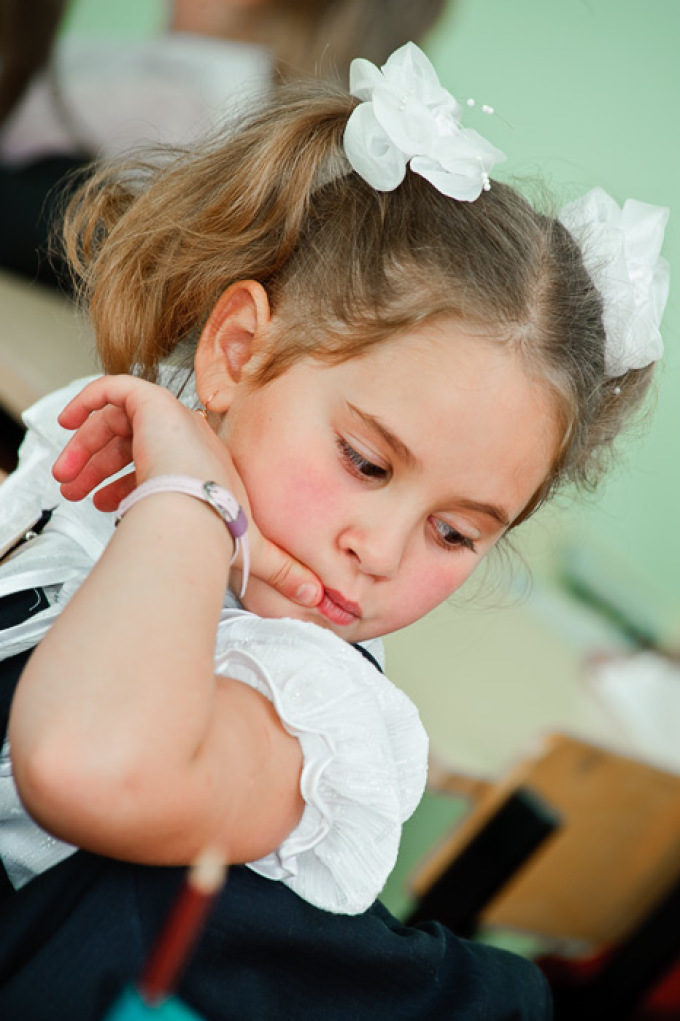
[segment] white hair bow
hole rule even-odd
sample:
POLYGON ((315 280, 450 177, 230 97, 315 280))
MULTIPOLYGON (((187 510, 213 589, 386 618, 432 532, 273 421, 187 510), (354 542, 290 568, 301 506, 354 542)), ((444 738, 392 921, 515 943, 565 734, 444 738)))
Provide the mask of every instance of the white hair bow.
POLYGON ((622 209, 602 188, 595 188, 579 199, 562 208, 559 218, 580 244, 585 264, 602 296, 604 307, 604 324, 606 335, 605 370, 608 377, 617 377, 632 369, 640 369, 659 359, 663 353, 663 343, 659 329, 669 291, 669 265, 660 255, 669 209, 628 199, 622 209))
POLYGON ((407 166, 425 178, 441 193, 461 201, 472 201, 490 187, 489 174, 494 164, 504 160, 506 156, 475 131, 461 126, 462 106, 440 84, 433 66, 423 52, 414 43, 407 43, 392 54, 380 69, 364 58, 353 59, 350 69, 350 93, 362 101, 349 117, 344 136, 344 148, 352 168, 378 191, 393 191, 404 178, 407 166))

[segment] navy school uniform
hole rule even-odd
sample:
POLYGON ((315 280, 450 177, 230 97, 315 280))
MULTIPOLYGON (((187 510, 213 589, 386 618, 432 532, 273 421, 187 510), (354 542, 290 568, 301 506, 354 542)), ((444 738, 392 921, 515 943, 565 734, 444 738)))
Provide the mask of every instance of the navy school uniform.
MULTIPOLYGON (((405 927, 378 902, 361 915, 331 915, 307 903, 281 883, 261 877, 245 866, 233 867, 176 992, 208 1021, 483 1021, 547 1021, 552 1015, 550 995, 544 978, 534 964, 510 953, 462 940, 437 922, 405 927)), ((139 976, 184 875, 184 869, 133 865, 79 851, 14 892, 3 869, 0 897, 0 1019, 10 1021, 97 1021, 123 985, 139 976)), ((5 731, 13 691, 29 653, 0 662, 0 735, 5 731)))

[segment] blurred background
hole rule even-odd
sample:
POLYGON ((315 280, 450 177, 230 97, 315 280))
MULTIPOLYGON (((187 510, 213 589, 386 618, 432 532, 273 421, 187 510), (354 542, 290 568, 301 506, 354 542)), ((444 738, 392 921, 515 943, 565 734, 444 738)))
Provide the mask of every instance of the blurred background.
MULTIPOLYGON (((129 144, 130 138, 187 137, 226 115, 241 93, 288 74, 314 51, 313 69, 344 76, 348 52, 380 61, 406 38, 418 38, 453 95, 494 106, 494 118, 466 117, 509 156, 498 174, 533 192, 537 180, 546 182, 559 205, 600 184, 621 203, 629 197, 671 208, 665 255, 671 263, 671 292, 663 328, 666 346, 652 417, 621 444, 618 463, 600 493, 582 500, 566 494, 518 531, 514 549, 501 555, 462 593, 422 623, 387 639, 389 673, 415 700, 431 735, 434 758, 444 772, 495 778, 543 733, 567 733, 680 772, 677 744, 680 636, 680 315, 676 278, 680 274, 679 69, 675 51, 680 34, 680 4, 669 0, 451 0, 443 2, 348 3, 349 21, 321 22, 313 43, 299 46, 322 0, 273 5, 280 17, 258 22, 257 0, 162 3, 158 0, 78 0, 52 6, 57 36, 50 63, 10 113, 0 130, 0 208, 6 208, 0 234, 0 383, 2 467, 10 468, 21 433, 20 413, 32 400, 77 376, 97 371, 90 334, 57 287, 44 255, 34 260, 52 201, 43 197, 65 169, 129 144), (16 194, 29 183, 34 190, 29 223, 20 220, 16 194), (285 8, 295 47, 276 49, 285 8), (119 107, 137 119, 129 132, 110 124, 119 107), (177 29, 168 46, 168 26, 177 29)), ((408 902, 404 879, 421 850, 462 810, 463 803, 434 801, 426 804, 406 834, 402 859, 387 892, 388 904, 399 912, 408 902)), ((44 12, 26 0, 22 10, 44 28, 44 12)))

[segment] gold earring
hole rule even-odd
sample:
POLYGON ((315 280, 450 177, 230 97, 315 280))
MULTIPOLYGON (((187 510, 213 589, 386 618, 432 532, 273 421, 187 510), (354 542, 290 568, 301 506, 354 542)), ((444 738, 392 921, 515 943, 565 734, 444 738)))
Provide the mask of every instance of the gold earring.
POLYGON ((205 406, 201 408, 197 409, 199 414, 203 417, 207 423, 210 402, 216 397, 219 391, 213 391, 205 402, 205 406))

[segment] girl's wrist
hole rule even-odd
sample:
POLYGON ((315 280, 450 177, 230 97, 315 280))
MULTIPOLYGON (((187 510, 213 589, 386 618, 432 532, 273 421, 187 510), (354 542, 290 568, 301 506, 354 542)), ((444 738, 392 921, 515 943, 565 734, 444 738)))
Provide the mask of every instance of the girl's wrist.
POLYGON ((230 567, 240 552, 242 553, 242 582, 240 594, 241 599, 245 593, 249 575, 250 561, 247 531, 248 523, 245 513, 232 493, 226 488, 211 480, 202 481, 191 475, 166 474, 153 476, 142 483, 121 502, 116 513, 115 524, 118 525, 124 515, 136 504, 147 497, 152 496, 172 494, 191 497, 206 504, 223 522, 233 542, 233 554, 230 561, 230 567))

